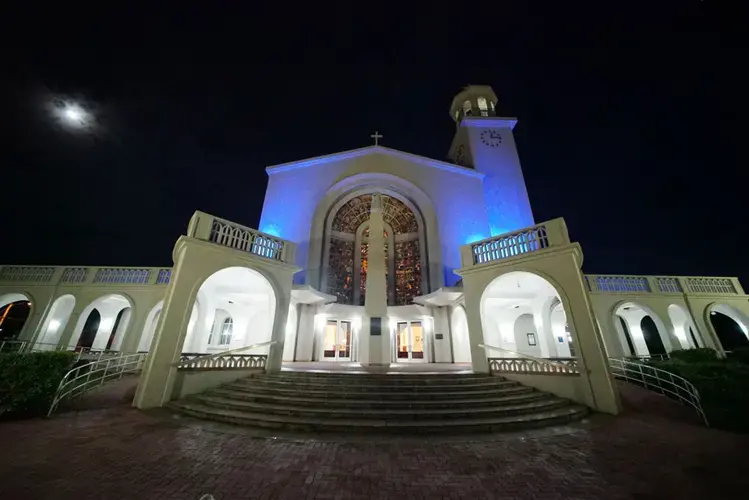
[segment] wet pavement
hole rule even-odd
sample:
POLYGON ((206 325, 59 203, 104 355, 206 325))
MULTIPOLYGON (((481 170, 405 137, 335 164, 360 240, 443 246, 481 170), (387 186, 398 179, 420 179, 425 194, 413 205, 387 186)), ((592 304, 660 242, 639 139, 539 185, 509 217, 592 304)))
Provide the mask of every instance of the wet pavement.
POLYGON ((144 413, 128 407, 125 395, 131 393, 132 381, 124 381, 77 404, 78 411, 68 411, 49 419, 0 423, 0 499, 197 499, 208 492, 217 499, 346 499, 350 498, 477 499, 507 498, 528 499, 634 499, 747 498, 749 475, 743 472, 749 456, 749 437, 700 427, 691 411, 637 388, 624 389, 628 410, 622 417, 597 416, 582 425, 524 434, 426 439, 287 435, 276 437, 241 428, 196 423, 161 412, 144 413))

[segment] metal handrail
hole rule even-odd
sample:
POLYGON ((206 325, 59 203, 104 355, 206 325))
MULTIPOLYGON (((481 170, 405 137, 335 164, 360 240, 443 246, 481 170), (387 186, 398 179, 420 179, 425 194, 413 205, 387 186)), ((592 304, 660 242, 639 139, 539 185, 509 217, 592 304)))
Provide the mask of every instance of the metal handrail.
POLYGON ((553 365, 559 367, 563 369, 567 369, 570 365, 568 364, 556 362, 545 358, 540 358, 530 355, 494 346, 482 344, 477 345, 485 350, 495 350, 512 353, 522 357, 528 358, 544 364, 553 365))
POLYGON ((122 354, 110 357, 103 360, 100 358, 72 369, 65 374, 58 387, 47 415, 50 416, 63 399, 76 397, 96 387, 103 385, 105 381, 115 378, 120 378, 125 374, 139 371, 147 353, 122 354))
POLYGON ((693 407, 705 424, 709 426, 708 420, 702 407, 699 392, 692 383, 680 376, 648 364, 639 363, 619 358, 610 358, 609 362, 614 376, 629 382, 638 382, 644 385, 646 389, 659 392, 665 396, 674 396, 679 403, 693 407))
MULTIPOLYGON (((232 354, 238 352, 254 348, 266 346, 266 345, 270 346, 279 342, 277 341, 269 341, 265 342, 241 347, 228 350, 217 353, 211 354, 201 355, 200 359, 204 361, 210 360, 224 356, 228 354, 232 354)), ((182 361, 178 361, 171 366, 179 366, 182 361)))
POLYGON ((12 350, 7 348, 7 352, 24 352, 26 347, 28 343, 27 341, 9 340, 0 341, 0 352, 6 351, 6 346, 10 347, 11 346, 19 346, 18 349, 12 350))

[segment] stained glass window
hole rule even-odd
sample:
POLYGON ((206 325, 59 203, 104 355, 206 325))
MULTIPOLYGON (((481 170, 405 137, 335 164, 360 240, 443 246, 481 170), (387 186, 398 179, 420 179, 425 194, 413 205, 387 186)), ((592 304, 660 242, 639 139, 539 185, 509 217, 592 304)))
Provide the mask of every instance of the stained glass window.
POLYGON ((328 278, 327 283, 328 293, 337 296, 339 303, 348 304, 353 304, 354 276, 353 277, 354 266, 354 242, 335 239, 331 239, 328 278))
POLYGON ((421 295, 421 264, 418 240, 409 240, 395 243, 395 297, 396 305, 407 305, 412 303, 412 298, 421 295))
MULTIPOLYGON (((333 219, 331 227, 333 231, 355 234, 360 225, 369 220, 372 197, 370 193, 353 198, 341 207, 333 219)), ((399 199, 382 194, 383 212, 383 221, 391 226, 395 234, 410 233, 418 233, 418 226, 415 216, 409 207, 399 199)))
MULTIPOLYGON (((384 221, 392 229, 393 235, 384 234, 386 241, 390 238, 391 242, 395 235, 400 235, 393 248, 388 249, 386 243, 386 279, 393 273, 393 283, 388 282, 389 305, 404 305, 412 303, 412 298, 421 294, 421 259, 419 243, 419 227, 415 213, 402 201, 392 196, 382 195, 384 221), (388 264, 388 251, 394 252, 393 261, 388 264)), ((328 267, 327 292, 338 297, 338 303, 353 304, 355 296, 354 289, 359 288, 359 304, 364 305, 366 291, 367 261, 367 254, 369 231, 368 227, 362 231, 362 244, 356 247, 354 241, 331 238, 328 267), (354 275, 355 263, 361 264, 358 275, 354 275)), ((353 239, 363 224, 369 220, 372 198, 372 194, 363 194, 355 197, 346 202, 333 217, 331 224, 332 231, 351 234, 353 239)))

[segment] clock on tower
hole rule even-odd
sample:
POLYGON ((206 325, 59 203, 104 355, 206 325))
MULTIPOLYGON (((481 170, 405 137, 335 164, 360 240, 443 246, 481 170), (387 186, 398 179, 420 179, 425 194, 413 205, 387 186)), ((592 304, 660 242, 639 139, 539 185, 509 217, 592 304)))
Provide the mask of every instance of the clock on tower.
POLYGON ((469 85, 454 98, 450 110, 450 115, 456 123, 457 129, 449 155, 450 159, 458 165, 470 167, 484 174, 484 193, 490 224, 491 235, 496 235, 534 225, 534 221, 519 159, 515 145, 513 131, 517 122, 516 118, 499 116, 497 112, 497 96, 490 86, 469 85))

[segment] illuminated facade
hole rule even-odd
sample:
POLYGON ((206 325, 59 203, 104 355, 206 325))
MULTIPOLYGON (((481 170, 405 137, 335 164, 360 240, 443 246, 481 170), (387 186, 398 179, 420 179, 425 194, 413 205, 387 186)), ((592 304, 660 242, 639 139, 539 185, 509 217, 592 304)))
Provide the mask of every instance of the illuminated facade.
POLYGON ((38 348, 109 349, 129 352, 154 350, 160 332, 185 338, 168 338, 159 355, 164 367, 174 366, 174 353, 217 353, 262 344, 248 353, 269 353, 269 366, 277 370, 282 362, 339 361, 378 364, 405 362, 472 363, 474 371, 487 371, 487 354, 480 345, 539 358, 574 358, 587 349, 579 339, 588 339, 588 356, 601 355, 601 335, 609 356, 662 354, 675 349, 707 346, 728 349, 749 343, 749 300, 736 278, 583 275, 581 247, 570 239, 562 218, 535 225, 512 132, 516 119, 497 116, 497 98, 490 87, 470 86, 455 97, 449 112, 457 128, 445 162, 377 145, 268 167, 268 182, 259 231, 197 211, 174 250, 175 268, 113 268, 50 266, 4 266, 0 268, 0 327, 38 348), (367 294, 373 287, 379 291, 368 298, 380 298, 382 314, 367 314, 367 294), (373 194, 378 194, 383 209, 372 219, 373 194), (370 234, 370 224, 383 230, 383 238, 370 234), (373 252, 383 256, 382 266, 369 260, 373 252), (23 310, 28 319, 23 326, 15 315, 23 310))

